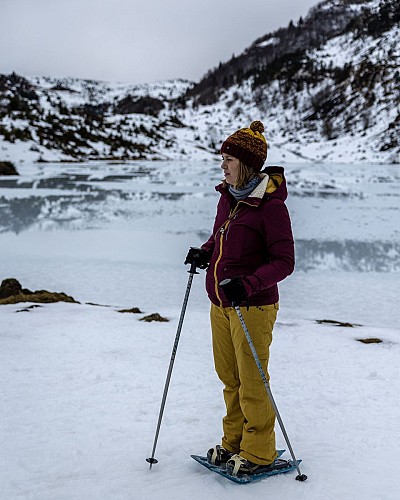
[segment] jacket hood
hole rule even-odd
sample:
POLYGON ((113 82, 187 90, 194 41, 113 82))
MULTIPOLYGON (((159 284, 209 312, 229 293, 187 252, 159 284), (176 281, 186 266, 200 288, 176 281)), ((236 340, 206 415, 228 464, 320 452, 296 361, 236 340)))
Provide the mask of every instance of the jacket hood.
MULTIPOLYGON (((265 195, 270 198, 280 199, 281 201, 285 201, 288 195, 285 176, 284 175, 284 168, 279 166, 270 166, 262 170, 259 175, 263 178, 261 181, 245 200, 247 202, 253 205, 259 205, 264 197, 265 195)), ((223 195, 230 196, 226 183, 220 183, 215 189, 223 195)))

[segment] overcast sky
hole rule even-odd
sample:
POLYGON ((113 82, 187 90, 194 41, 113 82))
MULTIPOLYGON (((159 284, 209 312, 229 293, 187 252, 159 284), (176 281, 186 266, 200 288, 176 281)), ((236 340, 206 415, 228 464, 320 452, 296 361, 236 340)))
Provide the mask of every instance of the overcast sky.
POLYGON ((48 0, 0 0, 0 73, 16 72, 23 75, 70 76, 83 78, 136 83, 151 82, 167 79, 182 78, 197 81, 210 69, 240 53, 259 37, 306 15, 310 7, 317 4, 317 0, 48 0))

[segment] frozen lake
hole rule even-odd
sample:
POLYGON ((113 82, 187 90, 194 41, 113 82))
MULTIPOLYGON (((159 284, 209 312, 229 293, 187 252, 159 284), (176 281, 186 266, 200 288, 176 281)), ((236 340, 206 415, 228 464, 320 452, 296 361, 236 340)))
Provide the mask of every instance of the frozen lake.
MULTIPOLYGON (((27 288, 67 292, 79 301, 113 306, 57 303, 23 311, 20 304, 0 306, 0 450, 0 498, 38 500, 93 498, 127 500, 187 499, 224 498, 247 500, 264 497, 301 500, 378 499, 392 500, 399 489, 399 479, 386 465, 397 462, 399 407, 399 323, 398 291, 400 274, 399 239, 400 180, 398 167, 291 165, 286 168, 297 258, 297 271, 280 285, 281 307, 275 327, 270 369, 273 391, 298 458, 309 479, 305 484, 294 480, 294 473, 242 487, 210 475, 191 460, 188 454, 203 452, 220 439, 220 420, 224 414, 221 386, 213 369, 208 301, 204 289, 204 271, 194 278, 156 455, 160 463, 150 471, 145 458, 150 456, 160 402, 188 276, 183 262, 189 246, 202 244, 212 226, 217 198, 214 188, 221 176, 218 164, 137 162, 129 164, 59 164, 25 165, 19 178, 0 178, 0 280, 14 276, 27 288), (146 314, 157 312, 170 319, 170 323, 142 323, 139 315, 116 313, 117 308, 137 306, 146 314), (354 328, 338 327, 316 321, 326 319, 359 324, 354 328), (382 343, 365 345, 356 339, 380 337, 382 343), (351 442, 352 453, 343 454, 351 442)), ((285 447, 284 439, 277 428, 277 447, 285 447)))
MULTIPOLYGON (((198 246, 207 238, 213 222, 217 197, 214 187, 221 179, 219 163, 152 162, 94 163, 83 164, 33 164, 20 167, 20 177, 0 178, 0 233, 1 247, 0 278, 15 277, 27 288, 61 290, 74 296, 77 300, 156 309, 175 305, 181 301, 187 277, 182 263, 189 246, 198 246)), ((308 317, 318 310, 321 316, 347 321, 398 324, 397 292, 400 274, 400 168, 394 165, 363 166, 298 164, 285 166, 289 192, 288 205, 291 214, 296 244, 297 267, 295 274, 281 284, 281 302, 298 316, 308 317)), ((206 303, 202 277, 195 282, 191 300, 192 307, 206 303)))

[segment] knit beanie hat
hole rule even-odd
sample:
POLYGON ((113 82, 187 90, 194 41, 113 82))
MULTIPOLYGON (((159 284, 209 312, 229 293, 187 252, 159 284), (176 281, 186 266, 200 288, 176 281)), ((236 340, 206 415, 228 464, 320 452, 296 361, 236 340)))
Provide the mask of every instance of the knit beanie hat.
POLYGON ((221 147, 221 153, 229 154, 240 160, 248 166, 253 168, 256 172, 260 171, 267 157, 267 143, 265 138, 262 134, 264 131, 264 124, 260 121, 253 121, 250 126, 250 128, 244 128, 240 129, 227 138, 223 143, 221 147))

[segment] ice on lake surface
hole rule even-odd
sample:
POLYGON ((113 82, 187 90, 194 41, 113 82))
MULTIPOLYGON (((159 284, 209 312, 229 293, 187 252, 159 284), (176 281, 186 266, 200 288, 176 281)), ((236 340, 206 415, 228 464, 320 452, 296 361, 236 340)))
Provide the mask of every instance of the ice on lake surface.
MULTIPOLYGON (((0 183, 0 231, 19 233, 24 231, 101 229, 118 226, 136 230, 151 229, 165 233, 184 234, 194 233, 206 239, 212 225, 217 197, 214 187, 221 178, 219 164, 211 162, 131 162, 133 163, 39 164, 21 167, 21 177, 1 178, 0 183)), ((296 241, 297 269, 332 268, 363 271, 387 271, 400 269, 400 169, 396 166, 306 165, 287 165, 286 170, 289 193, 288 206, 291 213, 296 241)))
MULTIPOLYGON (((208 236, 213 224, 218 195, 214 188, 222 178, 219 162, 143 162, 126 163, 34 164, 20 167, 20 176, 0 178, 0 226, 3 258, 0 267, 1 277, 18 276, 26 287, 55 287, 77 295, 78 299, 112 301, 128 305, 125 280, 142 287, 149 287, 166 279, 164 301, 176 301, 184 284, 185 273, 179 273, 188 246, 200 245, 208 236), (166 277, 172 268, 176 269, 177 278, 173 283, 166 277)), ((324 297, 321 311, 337 310, 337 289, 341 289, 341 299, 350 303, 356 297, 368 297, 359 301, 359 308, 369 310, 377 300, 387 308, 393 307, 391 293, 396 286, 400 264, 400 168, 395 165, 336 165, 299 164, 285 166, 289 195, 287 203, 291 214, 296 245, 296 273, 281 285, 291 302, 301 304, 298 298, 298 285, 303 293, 307 289, 307 299, 317 301, 324 297), (321 280, 326 285, 321 293, 321 280), (318 280, 315 273, 324 277, 318 280)))

